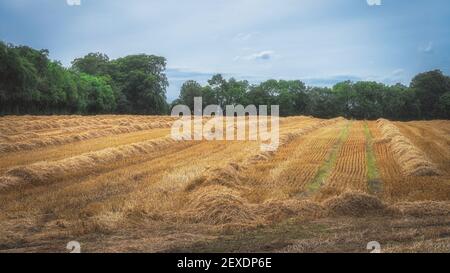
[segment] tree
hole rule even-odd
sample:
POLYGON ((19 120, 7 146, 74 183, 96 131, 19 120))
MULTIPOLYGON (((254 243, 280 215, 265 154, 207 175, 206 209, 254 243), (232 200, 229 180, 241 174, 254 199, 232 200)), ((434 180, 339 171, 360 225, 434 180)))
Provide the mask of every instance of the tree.
POLYGON ((203 107, 205 107, 208 105, 217 105, 219 104, 217 100, 213 90, 211 87, 212 86, 207 85, 207 86, 202 87, 202 91, 203 107))
POLYGON ((435 70, 419 74, 413 78, 410 87, 414 90, 417 97, 420 102, 420 106, 421 116, 428 119, 431 118, 437 118, 445 116, 440 113, 439 100, 446 92, 450 91, 450 81, 449 77, 444 75, 440 70, 435 70))
POLYGON ((307 105, 309 101, 306 94, 306 87, 304 83, 300 81, 289 81, 281 80, 277 82, 278 88, 274 91, 277 96, 276 100, 280 108, 280 116, 286 116, 299 115, 305 112, 307 105))
POLYGON ((269 105, 273 104, 274 100, 272 96, 270 94, 267 89, 266 89, 261 85, 253 85, 255 86, 251 86, 249 91, 247 92, 245 100, 247 105, 252 104, 257 106, 262 105, 269 105))
POLYGON ((252 86, 246 95, 246 104, 263 105, 279 105, 280 109, 280 116, 298 115, 306 112, 306 108, 309 101, 306 92, 306 87, 304 83, 300 81, 272 80, 268 80, 256 86, 252 86))
POLYGON ((321 118, 328 118, 337 117, 336 113, 339 113, 339 109, 338 100, 334 93, 330 88, 326 88, 314 87, 309 92, 311 102, 309 106, 309 113, 314 116, 321 118))
POLYGON ((97 77, 83 73, 79 75, 79 89, 83 95, 84 101, 85 101, 82 105, 86 113, 92 114, 101 113, 108 113, 112 111, 115 107, 115 99, 113 91, 111 87, 107 83, 106 79, 101 77, 97 77))
POLYGON ((167 113, 168 107, 165 94, 168 83, 167 77, 164 73, 166 62, 165 58, 152 55, 139 54, 141 55, 132 55, 112 61, 110 69, 110 74, 112 79, 124 95, 119 97, 119 108, 127 110, 134 114, 160 114, 167 113))
POLYGON ((220 74, 212 75, 212 79, 208 80, 209 88, 206 92, 207 92, 209 101, 213 101, 217 104, 223 109, 228 105, 233 105, 242 104, 244 101, 249 88, 249 84, 248 81, 239 81, 234 78, 230 78, 228 81, 220 74))
POLYGON ((78 72, 96 76, 101 75, 107 75, 109 72, 109 67, 110 61, 108 55, 104 54, 98 52, 96 53, 90 53, 85 56, 81 58, 76 58, 72 63, 72 69, 78 72))
POLYGON ((227 104, 226 98, 225 94, 228 87, 227 85, 228 85, 227 81, 223 78, 221 74, 217 74, 212 76, 212 77, 208 82, 214 97, 215 97, 215 101, 217 101, 218 105, 224 109, 227 104))
POLYGON ((202 97, 203 93, 203 89, 201 85, 195 81, 191 80, 189 80, 184 83, 181 88, 180 93, 179 101, 181 105, 182 104, 186 105, 192 110, 190 111, 194 111, 194 98, 197 97, 202 97))
POLYGON ((352 116, 356 118, 363 119, 375 119, 380 117, 383 115, 382 102, 382 95, 385 88, 384 84, 373 82, 360 81, 353 85, 354 93, 354 103, 352 112, 352 116))
POLYGON ((246 93, 248 91, 249 85, 248 81, 242 80, 244 81, 239 81, 234 78, 230 78, 226 86, 227 88, 223 90, 224 92, 223 96, 227 105, 235 105, 242 104, 243 101, 246 93))
POLYGON ((450 91, 448 92, 447 92, 440 97, 438 105, 440 115, 439 115, 441 118, 450 119, 450 91))
POLYGON ((37 68, 35 67, 34 58, 31 58, 41 53, 34 51, 30 48, 26 47, 15 47, 12 45, 6 45, 3 43, 0 44, 0 98, 1 112, 19 114, 31 106, 33 101, 39 98, 39 94, 37 91, 37 85, 39 81, 37 68))
MULTIPOLYGON (((167 78, 165 74, 166 58, 143 54, 127 56, 111 61, 107 55, 100 53, 92 53, 74 60, 71 68, 64 68, 60 62, 49 59, 49 51, 45 49, 38 50, 25 46, 17 46, 0 42, 0 114, 59 114, 73 113, 86 114, 109 113, 132 114, 167 114, 169 109, 166 99, 167 78)), ((267 105, 269 110, 271 105, 279 105, 281 116, 302 115, 310 115, 323 118, 329 118, 343 115, 348 118, 367 119, 376 119, 381 117, 397 120, 409 120, 423 118, 450 118, 450 78, 438 70, 417 74, 412 80, 410 86, 399 84, 388 86, 382 83, 363 81, 356 82, 346 81, 338 83, 331 88, 307 87, 303 82, 294 80, 268 80, 251 86, 248 81, 232 78, 226 79, 220 74, 213 75, 205 87, 194 81, 186 81, 181 88, 179 98, 171 105, 182 103, 194 109, 194 97, 199 96, 203 97, 203 106, 216 104, 225 109, 225 105, 267 105)))
POLYGON ((332 89, 332 90, 336 97, 338 105, 339 105, 338 113, 335 113, 348 118, 352 117, 355 113, 354 112, 356 104, 355 99, 356 95, 353 84, 351 81, 346 81, 335 84, 332 89))
POLYGON ((381 101, 382 107, 382 117, 390 119, 398 120, 415 119, 419 118, 420 106, 418 101, 413 90, 402 84, 398 83, 391 86, 387 86, 382 93, 381 101))

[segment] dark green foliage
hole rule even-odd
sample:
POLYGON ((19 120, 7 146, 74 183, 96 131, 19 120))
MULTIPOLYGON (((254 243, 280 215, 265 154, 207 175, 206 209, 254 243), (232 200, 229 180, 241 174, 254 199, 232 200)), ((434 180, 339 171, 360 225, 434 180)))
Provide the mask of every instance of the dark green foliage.
MULTIPOLYGON (((444 94, 450 91, 450 78, 446 76, 439 70, 435 70, 429 72, 421 73, 415 76, 412 80, 411 84, 411 88, 414 89, 417 98, 419 102, 421 116, 425 118, 445 118, 447 113, 442 112, 441 99, 444 94)), ((444 102, 445 104, 445 97, 444 102)))
POLYGON ((193 111, 194 109, 194 98, 197 97, 202 97, 203 95, 203 89, 201 85, 195 81, 189 80, 184 83, 181 88, 180 93, 180 101, 185 102, 188 107, 193 111))
MULTIPOLYGON (((64 68, 59 62, 51 61, 47 50, 37 50, 24 46, 16 46, 0 42, 0 114, 88 114, 107 113, 130 114, 167 114, 169 109, 165 95, 168 82, 165 72, 166 61, 163 57, 142 54, 128 56, 114 60, 101 53, 92 53, 74 60, 70 69, 64 68)), ((170 105, 184 104, 194 110, 194 97, 203 97, 203 106, 216 104, 225 109, 225 105, 267 105, 269 110, 271 105, 279 105, 281 116, 308 115, 324 118, 340 116, 359 119, 376 119, 382 117, 395 120, 430 119, 437 118, 450 119, 450 78, 438 70, 418 74, 413 78, 409 87, 401 84, 389 86, 381 83, 364 81, 356 82, 347 81, 338 83, 331 88, 321 87, 307 87, 303 82, 294 80, 268 80, 259 84, 250 84, 246 81, 233 78, 227 80, 220 74, 214 75, 204 87, 194 81, 185 82, 180 91, 180 97, 170 105)))
POLYGON ((85 102, 80 107, 84 113, 92 114, 99 113, 110 113, 114 111, 116 104, 115 97, 111 86, 107 84, 107 80, 103 77, 97 77, 87 74, 81 73, 77 81, 79 90, 83 90, 83 97, 82 101, 85 102))
POLYGON ((193 109, 193 97, 198 96, 203 97, 203 104, 218 104, 224 109, 226 104, 264 105, 280 105, 280 116, 309 115, 322 118, 330 118, 340 116, 358 119, 376 119, 382 117, 395 120, 407 120, 427 118, 450 118, 450 77, 444 75, 439 71, 432 71, 420 74, 414 78, 410 88, 401 84, 389 86, 381 83, 362 81, 354 83, 350 81, 340 82, 331 88, 323 87, 306 87, 302 81, 269 80, 259 84, 251 85, 246 81, 238 81, 233 78, 226 80, 220 75, 215 75, 208 81, 208 85, 202 86, 194 81, 188 81, 182 86, 180 97, 171 105, 184 104, 193 109))
POLYGON ((110 63, 109 58, 106 54, 98 53, 90 53, 82 58, 76 58, 72 63, 72 69, 78 72, 84 73, 92 75, 107 75, 109 71, 110 63))
POLYGON ((168 85, 168 81, 164 72, 166 64, 165 58, 151 55, 142 55, 132 55, 112 61, 110 64, 109 74, 117 87, 121 92, 122 96, 118 102, 118 106, 121 112, 125 113, 140 114, 161 114, 166 113, 168 106, 167 106, 165 93, 168 85))
POLYGON ((155 56, 143 55, 135 55, 110 61, 107 55, 99 53, 92 53, 73 61, 70 69, 64 68, 60 63, 49 60, 47 50, 38 51, 28 47, 9 45, 0 42, 0 114, 69 114, 73 113, 86 114, 116 113, 143 114, 166 114, 168 110, 165 94, 168 83, 164 73, 166 62, 164 58, 155 56))
POLYGON ((440 97, 439 102, 439 113, 441 118, 450 119, 450 91, 448 91, 440 97))
POLYGON ((320 88, 316 87, 310 89, 308 93, 310 98, 310 104, 308 110, 304 114, 312 115, 317 117, 324 118, 330 118, 343 115, 341 110, 342 106, 338 103, 338 96, 334 93, 332 89, 326 88, 320 88))

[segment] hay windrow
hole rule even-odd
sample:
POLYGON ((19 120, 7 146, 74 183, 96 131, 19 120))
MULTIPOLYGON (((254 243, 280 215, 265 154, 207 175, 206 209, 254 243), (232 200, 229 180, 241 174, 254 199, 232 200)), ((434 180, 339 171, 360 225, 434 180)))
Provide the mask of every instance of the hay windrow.
POLYGON ((74 129, 76 127, 111 126, 124 126, 139 123, 173 122, 177 118, 166 116, 117 116, 113 115, 93 116, 79 116, 75 115, 69 116, 56 116, 10 116, 2 118, 2 124, 0 124, 0 131, 10 134, 14 134, 26 132, 61 129, 63 130, 70 129, 74 129))
POLYGON ((194 222, 212 225, 225 225, 229 224, 252 225, 261 221, 256 215, 251 207, 240 195, 238 191, 219 185, 212 185, 210 186, 201 187, 191 194, 190 201, 187 205, 186 215, 194 222))
MULTIPOLYGON (((267 151, 257 152, 250 156, 242 162, 233 162, 229 163, 224 167, 215 169, 202 176, 199 177, 191 181, 185 188, 186 191, 192 191, 202 186, 215 185, 221 185, 233 188, 238 188, 241 186, 239 173, 243 169, 245 169, 258 162, 268 160, 276 153, 273 151, 267 151)), ((344 120, 343 118, 337 118, 335 119, 318 122, 304 127, 293 132, 287 133, 280 136, 280 141, 279 145, 282 146, 286 145, 294 139, 307 134, 315 130, 338 122, 344 120)))
POLYGON ((393 153, 396 160, 400 166, 404 174, 408 176, 431 176, 440 175, 440 172, 436 165, 429 160, 423 151, 417 148, 409 139, 404 136, 396 126, 389 121, 384 119, 379 119, 377 122, 380 129, 385 139, 389 142, 389 146, 393 153))
MULTIPOLYGON (((195 222, 218 226, 225 225, 246 227, 247 228, 269 225, 291 218, 307 220, 316 219, 326 216, 326 212, 320 204, 311 201, 299 200, 271 200, 261 204, 249 204, 246 200, 239 196, 239 192, 223 187, 214 191, 203 193, 199 196, 197 195, 194 200, 194 206, 190 211, 191 219, 195 222)), ((205 190, 211 190, 208 186, 205 190)))
POLYGON ((323 207, 319 204, 311 201, 291 199, 287 200, 269 200, 261 204, 251 204, 246 199, 241 196, 239 191, 225 186, 217 185, 209 185, 197 189, 189 195, 189 200, 186 209, 183 214, 190 222, 197 223, 201 223, 216 226, 228 226, 228 228, 248 228, 276 223, 283 220, 294 217, 304 219, 314 219, 322 217, 326 215, 323 207))
POLYGON ((204 187, 212 185, 219 185, 227 187, 236 189, 241 188, 240 181, 241 181, 240 172, 244 167, 243 167, 237 163, 231 162, 226 165, 225 167, 219 168, 214 169, 203 175, 197 177, 188 183, 188 185, 183 190, 187 192, 191 192, 201 187, 204 187))
MULTIPOLYGON (((185 192, 191 194, 193 200, 190 204, 190 211, 188 214, 194 216, 194 221, 204 222, 208 224, 217 225, 233 224, 238 223, 247 226, 252 226, 276 221, 295 216, 301 216, 307 218, 311 218, 318 217, 323 214, 323 208, 318 204, 313 202, 292 200, 286 201, 269 201, 260 205, 250 204, 240 196, 240 191, 243 187, 241 183, 240 171, 259 161, 269 160, 273 156, 275 152, 268 151, 264 152, 259 152, 240 163, 231 162, 222 168, 216 169, 191 181, 185 188, 185 192)), ((343 118, 338 118, 330 120, 323 121, 310 125, 289 133, 285 134, 280 137, 280 146, 286 145, 296 138, 307 134, 315 130, 338 122, 344 120, 343 118)))
POLYGON ((367 194, 363 192, 354 191, 350 191, 342 194, 340 196, 334 197, 324 201, 322 204, 328 212, 329 216, 344 216, 361 217, 373 215, 382 214, 388 212, 386 205, 378 198, 374 196, 367 194))
POLYGON ((7 171, 5 176, 0 177, 0 183, 4 188, 8 188, 10 183, 7 181, 16 181, 13 185, 22 184, 26 184, 39 185, 49 183, 62 177, 72 174, 82 174, 94 170, 100 166, 111 163, 115 161, 151 153, 163 149, 167 148, 177 142, 170 137, 146 141, 102 150, 84 154, 56 161, 46 162, 46 161, 35 163, 30 165, 13 168, 7 171))
POLYGON ((121 134, 153 129, 158 128, 168 128, 173 124, 170 122, 153 122, 151 123, 137 124, 125 126, 118 126, 113 128, 98 130, 91 130, 82 133, 70 135, 43 137, 37 138, 37 137, 29 139, 26 141, 11 143, 0 143, 0 152, 6 153, 9 152, 15 152, 45 147, 55 145, 59 145, 82 141, 97 138, 116 135, 121 134))
MULTIPOLYGON (((241 141, 209 143, 205 141, 166 141, 161 135, 170 130, 154 130, 75 143, 66 151, 62 149, 71 145, 45 147, 36 151, 4 155, 0 178, 0 195, 3 250, 34 250, 55 240, 55 249, 61 249, 60 241, 70 235, 101 241, 110 240, 110 245, 119 246, 125 250, 148 249, 149 238, 161 241, 176 235, 170 250, 177 251, 197 249, 206 250, 275 250, 294 243, 293 251, 333 251, 346 244, 346 250, 366 251, 365 244, 373 239, 403 244, 424 237, 433 242, 448 238, 450 213, 448 176, 405 177, 389 145, 392 139, 385 138, 375 122, 367 121, 374 138, 374 152, 385 187, 379 199, 361 192, 345 192, 349 190, 367 191, 367 175, 364 168, 368 164, 364 154, 364 129, 362 121, 353 121, 351 136, 337 155, 336 176, 317 195, 303 195, 306 183, 312 179, 320 166, 327 158, 339 132, 347 121, 293 118, 281 119, 279 151, 261 152, 258 141, 241 141), (31 231, 40 242, 25 243, 20 239, 29 236, 31 231), (179 240, 192 234, 200 236, 198 241, 179 240), (390 231, 388 236, 380 238, 381 231, 390 231)), ((0 124, 0 142, 8 144, 115 128, 139 130, 148 122, 163 123, 171 121, 163 117, 98 117, 67 118, 27 117, 1 118, 5 123, 0 124), (24 131, 28 127, 46 127, 46 124, 61 128, 24 131), (3 131, 6 121, 11 125, 3 131)), ((401 126, 393 122, 414 143, 431 150, 423 150, 444 173, 447 153, 434 155, 447 147, 448 120, 444 125, 434 122, 425 121, 401 126)), ((407 158, 420 170, 423 165, 414 158, 407 158)), ((96 250, 104 250, 102 243, 96 250)))
POLYGON ((14 187, 21 185, 22 181, 23 180, 19 177, 5 176, 4 177, 0 177, 0 192, 2 192, 14 187))

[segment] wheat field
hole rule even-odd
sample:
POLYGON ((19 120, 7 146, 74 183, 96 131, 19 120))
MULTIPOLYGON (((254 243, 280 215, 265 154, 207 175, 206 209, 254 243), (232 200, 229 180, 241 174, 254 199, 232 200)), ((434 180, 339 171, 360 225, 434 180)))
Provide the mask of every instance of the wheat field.
POLYGON ((360 121, 338 118, 326 120, 306 116, 280 118, 280 146, 276 152, 261 152, 259 141, 177 141, 170 138, 171 126, 177 118, 165 116, 12 116, 0 117, 0 252, 67 252, 66 245, 69 241, 80 241, 84 252, 237 252, 366 252, 366 242, 379 241, 386 252, 450 252, 450 120, 402 122, 384 120, 360 121))

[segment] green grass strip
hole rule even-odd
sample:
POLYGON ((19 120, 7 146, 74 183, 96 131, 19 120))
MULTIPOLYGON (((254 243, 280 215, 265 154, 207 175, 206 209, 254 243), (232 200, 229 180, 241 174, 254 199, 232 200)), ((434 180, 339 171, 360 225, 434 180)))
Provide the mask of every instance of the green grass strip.
POLYGON ((338 154, 342 146, 348 137, 350 127, 352 122, 348 122, 345 127, 341 131, 341 132, 337 142, 333 146, 327 159, 322 165, 319 169, 316 175, 312 181, 306 185, 306 194, 310 194, 315 192, 322 187, 321 186, 325 184, 333 169, 336 164, 338 154))
POLYGON ((366 139, 366 159, 368 172, 367 173, 368 189, 371 194, 378 194, 382 192, 382 183, 380 178, 376 160, 373 150, 373 138, 369 128, 367 122, 365 122, 364 127, 364 131, 366 139))

